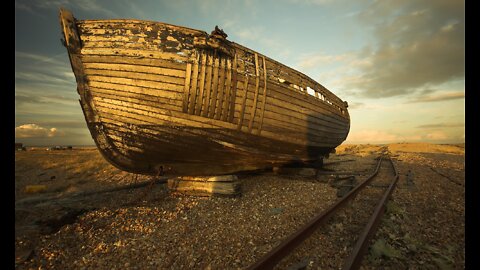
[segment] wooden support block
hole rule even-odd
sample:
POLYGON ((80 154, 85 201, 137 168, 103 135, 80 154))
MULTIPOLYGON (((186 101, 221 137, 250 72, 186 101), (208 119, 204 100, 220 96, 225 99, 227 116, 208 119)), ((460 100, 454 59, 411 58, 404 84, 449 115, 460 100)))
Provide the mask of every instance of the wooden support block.
POLYGON ((222 175, 220 176, 215 176, 197 177, 187 176, 170 179, 168 181, 168 187, 171 192, 177 192, 190 195, 199 196, 205 196, 220 195, 233 196, 241 194, 241 186, 237 176, 235 175, 222 175))

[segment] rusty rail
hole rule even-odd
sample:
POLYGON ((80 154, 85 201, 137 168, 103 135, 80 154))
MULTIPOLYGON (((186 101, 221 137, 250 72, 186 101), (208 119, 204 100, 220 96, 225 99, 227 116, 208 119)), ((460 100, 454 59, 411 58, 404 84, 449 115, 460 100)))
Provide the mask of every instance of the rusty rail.
POLYGON ((261 258, 254 264, 247 269, 273 269, 273 267, 306 239, 322 224, 334 213, 339 209, 347 202, 354 197, 354 195, 366 186, 377 174, 383 158, 381 157, 379 160, 374 173, 363 182, 348 193, 341 199, 315 217, 314 218, 285 240, 279 245, 261 258))
POLYGON ((367 249, 369 241, 375 233, 377 229, 384 212, 386 203, 393 192, 398 181, 399 177, 398 172, 392 160, 389 159, 393 168, 394 172, 394 179, 388 188, 384 195, 375 209, 375 210, 364 230, 358 240, 353 250, 350 255, 346 260, 344 264, 342 269, 359 269, 361 265, 362 259, 367 249))

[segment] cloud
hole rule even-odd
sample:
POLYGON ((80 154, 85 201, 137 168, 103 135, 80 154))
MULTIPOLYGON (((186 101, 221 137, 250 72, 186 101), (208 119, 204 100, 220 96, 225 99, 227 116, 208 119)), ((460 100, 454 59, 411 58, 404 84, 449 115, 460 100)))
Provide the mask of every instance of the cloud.
POLYGON ((436 132, 429 133, 425 135, 426 138, 430 140, 446 140, 448 137, 444 132, 440 131, 434 131, 436 132))
POLYGON ((102 6, 98 0, 15 0, 15 8, 27 11, 33 14, 40 15, 40 13, 36 12, 35 9, 53 9, 58 10, 59 7, 66 7, 75 10, 79 9, 80 10, 90 12, 99 12, 105 14, 109 16, 118 17, 118 15, 110 9, 102 6))
POLYGON ((15 51, 15 59, 16 63, 15 68, 15 80, 16 84, 26 83, 33 84, 54 85, 63 87, 67 84, 75 84, 75 78, 70 66, 67 54, 66 52, 51 56, 21 52, 22 51, 15 51))
POLYGON ((24 124, 26 125, 22 125, 15 128, 15 138, 39 138, 64 136, 66 134, 63 132, 56 129, 58 128, 50 128, 50 129, 42 127, 36 124, 24 124))
POLYGON ((365 107, 365 103, 359 102, 353 102, 348 104, 348 109, 350 110, 363 108, 365 107))
POLYGON ((38 124, 45 126, 53 126, 66 129, 71 129, 80 128, 84 129, 87 128, 87 125, 85 121, 83 120, 73 120, 69 121, 42 121, 38 122, 38 124))
POLYGON ((357 16, 367 27, 373 27, 376 43, 374 47, 366 47, 363 52, 358 53, 357 58, 370 62, 370 66, 360 67, 355 78, 346 83, 346 88, 360 89, 357 94, 364 97, 387 97, 411 94, 426 86, 433 86, 464 77, 465 71, 465 26, 464 1, 448 0, 405 1, 395 0, 393 1, 374 1, 357 16))
POLYGON ((288 2, 295 4, 299 4, 316 5, 324 5, 336 2, 332 0, 288 0, 288 2))
POLYGON ((349 62, 349 64, 352 64, 352 55, 346 54, 330 55, 322 53, 318 53, 314 54, 311 54, 303 56, 296 65, 301 70, 328 64, 342 62, 349 62))
POLYGON ((37 96, 26 95, 20 94, 15 94, 15 102, 16 106, 20 106, 24 104, 31 103, 36 103, 34 104, 43 103, 47 103, 37 96))
POLYGON ((439 123, 437 124, 430 124, 417 126, 416 128, 427 129, 448 128, 463 127, 466 125, 463 123, 455 123, 451 124, 443 123, 439 123))
POLYGON ((398 135, 393 134, 382 131, 376 130, 362 130, 357 132, 353 132, 348 136, 347 141, 351 142, 360 143, 384 143, 398 141, 401 139, 398 135))
POLYGON ((410 101, 411 103, 428 102, 446 101, 449 100, 460 99, 465 98, 465 92, 463 91, 457 91, 455 92, 439 93, 427 95, 421 95, 414 98, 410 101))

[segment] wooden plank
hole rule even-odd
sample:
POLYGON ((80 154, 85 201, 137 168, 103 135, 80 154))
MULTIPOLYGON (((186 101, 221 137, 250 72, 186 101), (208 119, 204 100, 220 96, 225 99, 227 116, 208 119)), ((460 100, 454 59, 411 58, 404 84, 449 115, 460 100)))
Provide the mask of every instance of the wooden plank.
POLYGON ((237 54, 235 54, 232 69, 233 74, 232 77, 232 91, 230 103, 229 116, 229 122, 233 123, 235 109, 235 105, 237 89, 237 54))
POLYGON ((161 22, 144 20, 128 19, 112 19, 110 20, 78 20, 78 26, 87 29, 92 29, 119 28, 137 30, 142 26, 145 28, 150 27, 165 28, 176 31, 180 31, 188 35, 208 34, 203 31, 198 30, 186 27, 173 25, 166 23, 161 22))
POLYGON ((340 121, 342 122, 346 120, 344 116, 340 114, 340 112, 329 106, 325 104, 320 104, 315 106, 307 102, 303 103, 298 100, 294 100, 283 92, 279 92, 278 90, 273 87, 269 86, 269 96, 266 102, 287 108, 293 111, 307 114, 312 115, 322 115, 326 117, 331 119, 331 121, 340 121))
POLYGON ((319 124, 313 121, 313 118, 309 117, 305 117, 302 119, 297 118, 287 115, 280 115, 275 112, 266 110, 265 115, 265 125, 272 125, 280 127, 294 127, 300 129, 308 129, 321 132, 328 132, 334 134, 344 134, 346 130, 346 127, 340 127, 336 125, 329 123, 319 124))
POLYGON ((123 71, 138 72, 150 74, 155 74, 176 77, 185 78, 185 70, 177 70, 168 68, 156 67, 136 65, 129 64, 107 63, 84 63, 85 68, 110 70, 123 71))
POLYGON ((212 54, 208 54, 206 77, 206 89, 205 87, 206 96, 203 102, 202 112, 201 115, 205 117, 208 116, 208 111, 210 107, 210 100, 212 85, 212 78, 213 62, 213 58, 214 58, 212 54))
POLYGON ((304 121, 308 119, 314 123, 321 125, 330 125, 342 129, 348 124, 348 120, 344 119, 343 121, 332 120, 327 114, 311 113, 303 113, 296 110, 292 110, 291 108, 280 106, 284 104, 279 104, 275 101, 271 99, 268 99, 266 105, 266 111, 278 113, 282 120, 291 122, 304 121))
POLYGON ((82 40, 83 47, 82 48, 86 49, 93 48, 97 49, 110 48, 132 49, 135 50, 148 50, 152 51, 159 48, 162 45, 158 43, 148 42, 142 42, 138 43, 119 41, 113 41, 109 40, 103 41, 94 41, 82 40))
POLYGON ((269 81, 269 94, 268 98, 280 99, 291 104, 299 108, 308 109, 314 111, 318 110, 331 112, 340 120, 345 118, 340 111, 332 106, 309 95, 299 94, 299 92, 291 91, 283 86, 275 82, 269 81))
POLYGON ((201 58, 201 64, 200 79, 199 92, 196 103, 196 107, 194 113, 196 115, 200 115, 202 107, 204 90, 205 82, 206 69, 207 59, 207 55, 206 53, 202 53, 201 58))
POLYGON ((146 117, 147 121, 153 120, 158 122, 151 122, 154 124, 160 124, 161 119, 168 122, 172 125, 180 125, 197 127, 204 128, 228 128, 232 129, 235 128, 235 125, 230 123, 212 119, 206 118, 199 116, 181 113, 174 111, 163 110, 159 110, 154 108, 149 109, 145 107, 138 108, 130 104, 124 104, 120 105, 104 102, 106 101, 99 100, 97 103, 104 108, 106 112, 117 112, 128 113, 133 115, 137 115, 142 117, 146 117))
POLYGON ((190 85, 191 77, 192 67, 191 63, 188 63, 186 69, 186 73, 184 87, 183 107, 183 112, 187 112, 188 110, 188 104, 190 85))
POLYGON ((214 195, 233 196, 237 195, 241 193, 241 186, 240 181, 226 182, 189 181, 173 178, 175 179, 168 179, 168 183, 167 185, 170 191, 195 196, 210 196, 214 195))
POLYGON ((199 59, 199 55, 195 55, 195 60, 193 68, 192 81, 190 91, 189 99, 188 112, 189 114, 193 114, 194 112, 196 99, 197 91, 197 83, 199 64, 198 65, 199 59))
POLYGON ((184 94, 171 91, 165 91, 143 87, 132 86, 130 85, 117 84, 99 81, 91 80, 88 83, 90 87, 96 87, 110 89, 117 91, 121 91, 127 93, 133 93, 153 96, 156 97, 169 99, 173 100, 177 100, 181 102, 183 95, 184 94))
MULTIPOLYGON (((130 123, 140 125, 150 124, 157 125, 166 125, 166 126, 186 124, 186 126, 199 127, 207 127, 210 126, 199 122, 185 123, 184 121, 180 121, 176 123, 161 119, 160 119, 145 115, 139 115, 133 112, 118 110, 112 110, 108 107, 100 105, 97 107, 107 110, 102 112, 103 117, 108 117, 124 123, 130 123)), ((330 143, 319 143, 309 142, 304 139, 297 138, 264 130, 262 133, 263 137, 286 142, 287 143, 292 143, 297 144, 301 146, 304 145, 304 146, 309 145, 321 147, 328 147, 333 145, 330 143)), ((185 115, 192 117, 199 117, 192 115, 185 115)), ((216 121, 222 123, 227 123, 225 122, 216 121)))
MULTIPOLYGON (((267 99, 267 103, 273 106, 277 106, 281 109, 285 109, 289 111, 282 111, 279 113, 288 115, 292 114, 295 115, 299 114, 304 116, 306 114, 313 118, 319 118, 323 121, 329 121, 337 123, 349 122, 345 117, 337 118, 332 116, 337 114, 336 113, 332 113, 330 108, 326 105, 320 106, 312 106, 308 104, 301 104, 308 107, 307 109, 296 104, 299 103, 286 95, 277 91, 277 89, 273 88, 271 83, 268 87, 270 93, 267 99), (312 109, 316 111, 310 110, 312 109)), ((249 107, 248 104, 253 102, 254 94, 250 92, 247 94, 247 107, 249 107)), ((243 84, 239 84, 239 89, 243 90, 243 84)), ((239 81, 242 82, 243 78, 239 81)), ((252 83, 250 79, 250 83, 252 83)))
POLYGON ((136 87, 148 88, 153 89, 162 90, 170 92, 183 93, 183 86, 181 85, 172 84, 159 82, 136 79, 124 78, 105 76, 93 75, 89 75, 88 78, 89 81, 95 81, 109 83, 114 84, 118 84, 136 87))
POLYGON ((213 74, 213 83, 212 81, 213 91, 211 97, 211 101, 210 103, 208 115, 209 118, 213 118, 215 113, 216 99, 217 101, 218 83, 219 79, 218 77, 220 65, 220 61, 219 57, 215 57, 214 67, 213 74))
POLYGON ((75 30, 75 26, 77 21, 71 12, 62 8, 60 10, 60 21, 65 42, 69 53, 73 53, 78 54, 81 48, 81 40, 79 36, 77 31, 75 30))
POLYGON ((262 56, 263 67, 264 81, 263 98, 260 110, 261 112, 260 121, 258 129, 258 134, 260 135, 263 123, 264 114, 267 95, 267 74, 266 61, 264 56, 262 56))
POLYGON ((156 59, 171 60, 181 62, 187 62, 189 55, 185 54, 167 52, 163 52, 158 50, 149 50, 143 49, 139 50, 135 49, 111 48, 81 48, 81 54, 85 56, 86 55, 91 56, 89 55, 106 56, 121 56, 132 57, 145 58, 156 59))
POLYGON ((227 121, 228 111, 230 107, 231 97, 230 98, 231 92, 232 70, 231 65, 231 59, 227 59, 226 68, 226 76, 227 74, 225 90, 226 93, 224 97, 224 100, 222 108, 221 120, 223 121, 227 121))
POLYGON ((186 63, 184 62, 160 59, 156 59, 143 57, 142 58, 129 56, 105 55, 84 55, 80 58, 82 58, 83 63, 99 63, 122 64, 128 64, 132 65, 141 66, 161 67, 165 68, 181 70, 185 70, 186 63))
POLYGON ((222 109, 223 98, 225 89, 226 69, 225 71, 226 65, 226 59, 222 57, 220 59, 219 75, 218 90, 218 94, 215 108, 214 119, 219 120, 221 115, 222 109))
MULTIPOLYGON (((269 61, 270 70, 280 70, 284 73, 292 74, 293 76, 302 77, 298 85, 307 85, 311 87, 311 88, 320 92, 323 92, 325 96, 334 102, 338 105, 343 108, 343 101, 323 86, 317 82, 306 75, 274 60, 266 56, 265 57, 268 63, 269 61)), ((231 44, 241 52, 251 52, 249 53, 254 54, 258 52, 256 52, 248 48, 236 43, 231 44)))
POLYGON ((250 119, 248 127, 248 132, 251 132, 252 130, 254 120, 257 107, 258 96, 259 90, 259 78, 260 76, 259 71, 258 54, 255 53, 255 71, 256 79, 255 77, 256 82, 255 87, 255 94, 253 102, 252 109, 250 113, 250 119))
POLYGON ((142 73, 137 72, 123 71, 110 70, 98 69, 94 69, 88 68, 90 69, 85 69, 84 74, 90 76, 90 75, 94 76, 96 75, 104 77, 123 78, 148 81, 163 83, 174 84, 183 87, 185 83, 185 79, 183 78, 166 76, 162 75, 142 73))
POLYGON ((92 91, 92 96, 96 97, 96 96, 100 97, 116 99, 123 101, 130 102, 133 104, 139 104, 151 106, 157 108, 176 111, 181 112, 183 108, 172 102, 166 102, 172 100, 162 100, 158 98, 149 96, 151 98, 148 98, 144 95, 129 94, 127 93, 115 91, 110 89, 94 88, 89 89, 92 91))

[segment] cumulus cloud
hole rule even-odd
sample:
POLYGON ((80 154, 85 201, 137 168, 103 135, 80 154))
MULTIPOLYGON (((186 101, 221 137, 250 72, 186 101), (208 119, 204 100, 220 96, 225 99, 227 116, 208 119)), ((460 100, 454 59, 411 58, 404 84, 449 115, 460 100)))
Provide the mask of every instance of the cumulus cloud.
POLYGON ((42 127, 36 124, 24 124, 26 125, 22 125, 15 128, 15 138, 33 138, 50 137, 65 136, 64 132, 60 131, 56 128, 52 128, 48 129, 49 128, 42 127))
POLYGON ((373 64, 359 68, 359 74, 353 79, 348 82, 347 88, 354 88, 362 90, 358 94, 365 97, 388 97, 409 94, 417 91, 422 87, 442 84, 448 81, 464 77, 465 69, 465 26, 464 1, 448 0, 403 1, 399 0, 391 1, 374 1, 362 12, 357 15, 367 26, 373 26, 374 32, 377 42, 375 46, 366 48, 358 57, 373 64))

